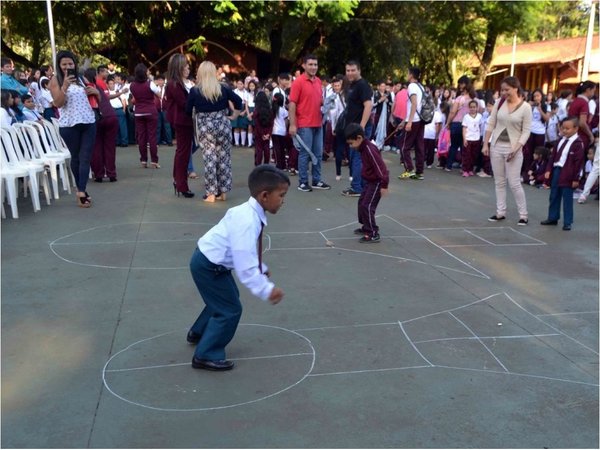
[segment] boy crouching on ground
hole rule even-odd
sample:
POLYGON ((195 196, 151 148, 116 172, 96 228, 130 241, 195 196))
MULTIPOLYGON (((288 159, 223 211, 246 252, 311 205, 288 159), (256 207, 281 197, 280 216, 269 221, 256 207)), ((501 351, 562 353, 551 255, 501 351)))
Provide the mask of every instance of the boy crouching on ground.
POLYGON ((345 137, 348 145, 360 153, 362 164, 362 169, 361 174, 363 181, 363 189, 358 201, 358 221, 361 227, 355 230, 355 234, 364 236, 358 241, 362 243, 372 243, 380 241, 379 228, 376 224, 375 217, 376 209, 382 195, 386 195, 388 191, 389 173, 378 149, 375 145, 365 138, 365 133, 363 128, 359 124, 351 123, 345 129, 345 137))
POLYGON ((242 312, 238 289, 231 271, 235 270, 238 279, 256 296, 273 304, 280 303, 285 293, 268 279, 270 274, 266 265, 262 263, 262 239, 263 229, 267 223, 265 211, 276 214, 282 205, 290 184, 289 178, 284 172, 269 165, 260 165, 251 172, 248 181, 251 197, 247 202, 229 209, 220 222, 200 238, 190 263, 191 275, 206 306, 188 332, 187 341, 191 344, 197 344, 192 363, 192 368, 220 371, 233 369, 234 363, 225 359, 225 348, 235 334, 242 312))

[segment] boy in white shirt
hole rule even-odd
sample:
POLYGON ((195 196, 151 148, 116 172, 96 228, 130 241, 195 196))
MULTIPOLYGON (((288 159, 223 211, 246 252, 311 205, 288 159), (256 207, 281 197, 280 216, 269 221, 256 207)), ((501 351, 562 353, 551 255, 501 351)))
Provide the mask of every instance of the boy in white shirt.
POLYGON ((190 269, 195 283, 206 306, 190 329, 187 335, 188 343, 197 345, 192 362, 192 368, 219 371, 233 369, 234 363, 225 359, 225 348, 234 336, 242 313, 239 292, 231 272, 234 270, 239 280, 256 296, 273 304, 280 303, 285 293, 270 281, 270 273, 266 265, 262 263, 262 241, 263 229, 267 222, 265 211, 276 214, 283 204, 290 184, 288 176, 282 171, 270 165, 259 165, 251 173, 248 180, 251 197, 247 202, 229 209, 220 222, 199 239, 190 263, 190 269))
POLYGON ((443 115, 439 109, 436 108, 432 121, 424 127, 424 141, 426 164, 426 168, 432 168, 435 154, 435 150, 441 129, 443 120, 443 115))
POLYGON ((482 115, 478 113, 479 105, 478 100, 471 100, 469 103, 469 114, 465 115, 462 122, 463 134, 463 141, 464 145, 462 157, 462 176, 465 177, 474 176, 474 164, 477 160, 478 156, 481 151, 480 128, 482 119, 482 115))

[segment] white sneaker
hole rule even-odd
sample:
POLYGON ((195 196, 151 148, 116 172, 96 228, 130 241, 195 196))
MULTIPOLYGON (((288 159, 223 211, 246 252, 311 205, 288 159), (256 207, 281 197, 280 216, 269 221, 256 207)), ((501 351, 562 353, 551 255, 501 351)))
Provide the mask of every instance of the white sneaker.
POLYGON ((335 177, 336 181, 340 181, 341 180, 341 176, 337 176, 335 177))
POLYGON ((587 199, 585 195, 584 194, 580 194, 578 200, 577 199, 578 204, 583 204, 585 203, 587 199))
POLYGON ((492 176, 486 173, 483 170, 479 172, 478 171, 477 176, 478 176, 482 178, 489 178, 492 176))

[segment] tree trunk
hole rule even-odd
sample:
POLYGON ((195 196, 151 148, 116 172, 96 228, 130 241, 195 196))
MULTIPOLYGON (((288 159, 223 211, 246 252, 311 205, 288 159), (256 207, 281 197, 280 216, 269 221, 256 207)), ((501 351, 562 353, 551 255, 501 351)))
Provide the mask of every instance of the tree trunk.
POLYGON ((1 39, 1 46, 2 56, 10 58, 17 64, 27 67, 35 68, 36 64, 25 57, 20 55, 13 51, 3 39, 1 39))
POLYGON ((478 71, 477 75, 475 79, 475 88, 481 88, 483 85, 488 72, 489 72, 491 64, 493 59, 494 51, 498 36, 498 33, 495 29, 491 23, 488 23, 487 34, 483 54, 481 58, 481 64, 478 71))
POLYGON ((280 61, 282 46, 282 39, 283 27, 281 22, 274 24, 274 25, 269 35, 271 55, 271 76, 277 76, 279 73, 280 61))
POLYGON ((312 53, 321 46, 324 38, 324 30, 323 24, 319 24, 317 27, 305 41, 303 44, 302 48, 298 53, 295 60, 296 64, 300 65, 304 56, 312 53))

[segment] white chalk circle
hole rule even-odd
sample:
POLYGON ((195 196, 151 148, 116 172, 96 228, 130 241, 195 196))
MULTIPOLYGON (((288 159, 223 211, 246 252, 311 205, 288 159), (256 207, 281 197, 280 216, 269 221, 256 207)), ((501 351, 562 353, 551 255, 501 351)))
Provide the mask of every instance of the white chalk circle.
POLYGON ((299 385, 312 371, 315 363, 315 350, 309 339, 297 332, 276 326, 253 324, 240 324, 235 337, 228 347, 227 357, 235 362, 234 370, 223 372, 213 372, 191 368, 191 361, 195 347, 186 343, 186 330, 172 331, 135 342, 113 355, 105 364, 102 374, 104 385, 112 395, 130 404, 150 409, 164 411, 205 411, 236 407, 268 399, 299 385))
POLYGON ((189 222, 146 222, 142 223, 127 223, 98 226, 73 233, 58 238, 49 244, 51 250, 59 259, 72 264, 99 268, 122 269, 187 269, 198 238, 208 231, 213 224, 189 222))

